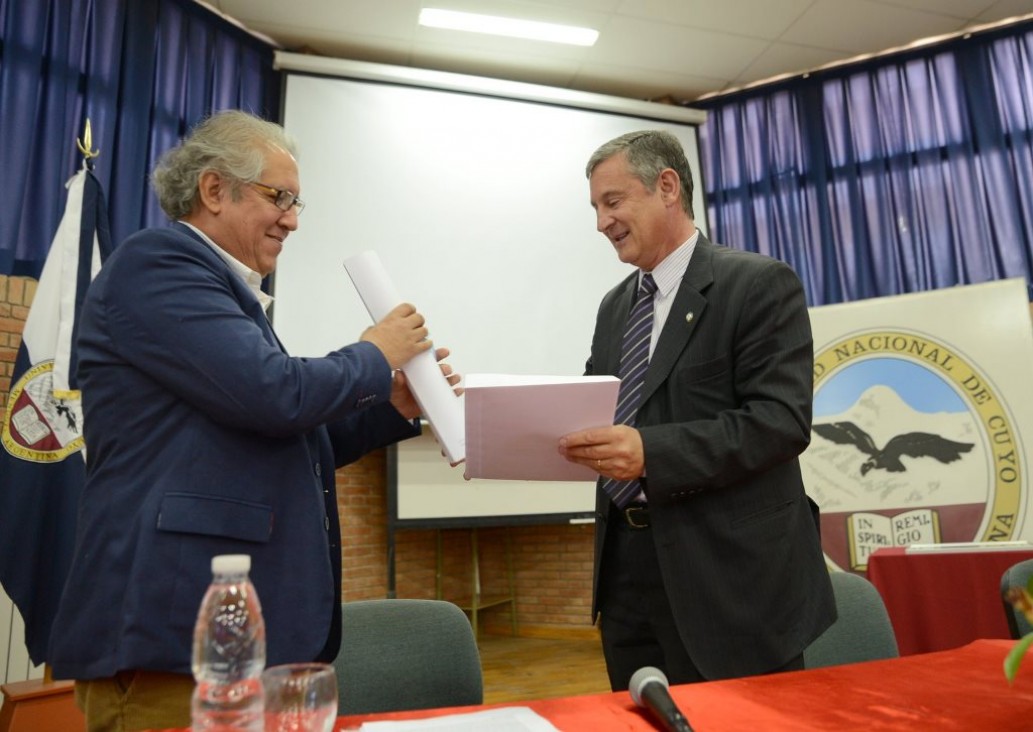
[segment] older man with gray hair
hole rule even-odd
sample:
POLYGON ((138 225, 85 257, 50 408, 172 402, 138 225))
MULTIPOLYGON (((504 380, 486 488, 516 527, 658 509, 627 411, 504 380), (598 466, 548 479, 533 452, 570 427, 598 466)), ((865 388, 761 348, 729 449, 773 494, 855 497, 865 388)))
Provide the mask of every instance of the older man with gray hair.
POLYGON ((401 305, 359 338, 319 359, 288 356, 265 315, 272 298, 261 289, 304 209, 294 144, 281 127, 242 112, 229 110, 206 119, 158 163, 152 182, 172 227, 140 231, 118 246, 90 287, 82 311, 77 347, 88 459, 72 565, 52 634, 50 658, 55 678, 76 678, 76 695, 90 729, 126 730, 188 726, 190 719, 192 629, 215 554, 249 554, 266 621, 268 664, 334 659, 340 642, 340 533, 334 477, 335 469, 389 443, 418 434, 418 405, 397 368, 431 346, 423 318, 412 305, 401 305))

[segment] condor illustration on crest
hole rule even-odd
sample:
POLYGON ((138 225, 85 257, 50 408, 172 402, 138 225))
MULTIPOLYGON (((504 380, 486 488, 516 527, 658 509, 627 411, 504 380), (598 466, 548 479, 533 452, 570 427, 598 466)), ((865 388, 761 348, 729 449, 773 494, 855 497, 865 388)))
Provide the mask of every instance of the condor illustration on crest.
POLYGON ((889 472, 902 472, 906 470, 905 464, 901 461, 901 457, 932 457, 943 463, 948 463, 959 459, 962 453, 970 452, 974 443, 964 443, 952 441, 935 434, 923 432, 910 432, 892 437, 882 449, 877 448, 873 440, 866 432, 850 421, 813 424, 811 429, 822 437, 838 444, 851 444, 870 457, 860 466, 860 472, 863 477, 871 469, 883 469, 889 472))

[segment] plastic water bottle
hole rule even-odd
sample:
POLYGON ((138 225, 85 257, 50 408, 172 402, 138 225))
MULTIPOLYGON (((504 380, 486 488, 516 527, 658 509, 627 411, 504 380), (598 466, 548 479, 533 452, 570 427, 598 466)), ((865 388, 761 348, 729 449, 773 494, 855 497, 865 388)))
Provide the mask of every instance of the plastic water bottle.
POLYGON ((261 676, 266 661, 266 640, 265 627, 257 594, 249 579, 250 555, 221 555, 212 558, 213 579, 202 601, 194 631, 192 655, 192 671, 196 684, 192 700, 192 728, 194 732, 221 730, 246 730, 250 732, 262 732, 264 724, 264 706, 261 676))

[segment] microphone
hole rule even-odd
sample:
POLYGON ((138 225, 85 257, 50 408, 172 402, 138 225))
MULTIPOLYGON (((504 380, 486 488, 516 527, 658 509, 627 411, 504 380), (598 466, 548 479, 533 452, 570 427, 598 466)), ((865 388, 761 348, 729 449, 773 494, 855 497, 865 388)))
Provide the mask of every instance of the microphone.
POLYGON ((642 667, 633 674, 629 683, 629 691, 632 699, 638 707, 646 707, 668 732, 693 732, 692 728, 675 703, 668 691, 669 684, 664 672, 654 667, 642 667))

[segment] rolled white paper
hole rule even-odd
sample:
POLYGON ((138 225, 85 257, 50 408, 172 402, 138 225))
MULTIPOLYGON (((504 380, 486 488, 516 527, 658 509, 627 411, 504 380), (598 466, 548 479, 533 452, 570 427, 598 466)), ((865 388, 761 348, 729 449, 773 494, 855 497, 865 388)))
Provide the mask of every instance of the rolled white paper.
MULTIPOLYGON (((401 367, 416 400, 450 462, 459 462, 465 458, 465 424, 462 402, 440 370, 432 349, 419 354, 401 367)), ((405 302, 398 294, 379 257, 375 252, 368 251, 346 259, 343 264, 374 322, 378 322, 399 304, 405 302)))

